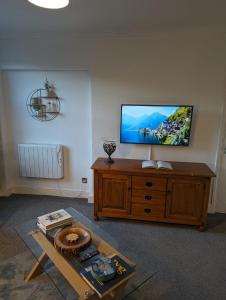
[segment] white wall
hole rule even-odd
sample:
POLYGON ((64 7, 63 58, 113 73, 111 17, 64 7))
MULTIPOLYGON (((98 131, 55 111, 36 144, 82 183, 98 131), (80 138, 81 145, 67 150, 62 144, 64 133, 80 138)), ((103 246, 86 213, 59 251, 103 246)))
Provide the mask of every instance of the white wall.
MULTIPOLYGON (((136 39, 110 40, 103 45, 98 45, 96 61, 92 71, 92 77, 93 129, 93 139, 94 143, 93 156, 96 157, 102 155, 101 142, 101 136, 118 136, 120 120, 120 103, 149 103, 160 104, 164 103, 177 104, 194 104, 194 116, 192 130, 191 143, 190 147, 170 147, 152 146, 154 159, 202 162, 208 163, 213 169, 215 164, 224 95, 224 84, 225 66, 222 62, 224 56, 221 41, 206 38, 186 37, 176 38, 159 36, 148 39, 136 39)), ((121 145, 115 155, 134 158, 147 158, 148 147, 132 145, 121 145)))
POLYGON ((225 116, 226 112, 226 100, 225 102, 223 113, 222 128, 221 140, 219 144, 219 149, 221 154, 222 155, 218 157, 218 171, 217 184, 217 188, 215 192, 216 194, 216 198, 217 200, 215 204, 216 205, 215 210, 215 211, 219 212, 226 213, 226 184, 225 186, 226 178, 226 128, 226 120, 225 116))
MULTIPOLYGON (((215 168, 224 98, 225 80, 225 61, 226 41, 225 34, 185 32, 169 32, 167 33, 157 33, 147 37, 129 37, 123 36, 78 38, 70 36, 70 37, 46 39, 41 37, 13 39, 3 39, 2 44, 0 62, 1 67, 7 69, 30 68, 79 68, 84 67, 89 68, 91 76, 92 106, 92 132, 93 146, 92 159, 104 155, 102 148, 102 137, 110 138, 119 136, 120 103, 194 104, 194 117, 192 129, 191 144, 188 148, 153 146, 152 150, 154 159, 205 162, 213 169, 215 168), (51 49, 51 55, 47 55, 47 49, 51 49)), ((114 156, 146 159, 148 155, 148 146, 120 145, 114 156)))
POLYGON ((4 153, 3 149, 4 145, 3 146, 4 128, 4 112, 5 110, 3 109, 4 105, 3 89, 2 80, 2 74, 0 71, 0 195, 4 195, 4 191, 6 187, 5 169, 4 162, 4 153))
POLYGON ((6 158, 10 181, 9 186, 16 192, 25 192, 42 193, 75 196, 79 195, 81 190, 89 192, 91 188, 91 174, 90 169, 92 148, 91 125, 91 107, 89 75, 87 71, 8 71, 3 73, 5 91, 7 91, 7 116, 8 134, 11 139, 6 158), (64 180, 46 180, 21 178, 18 174, 17 155, 17 147, 18 143, 39 143, 60 144, 64 145, 65 169, 64 180), (41 122, 34 119, 28 114, 26 106, 26 101, 29 94, 34 90, 38 88, 42 88, 46 77, 56 88, 56 93, 61 98, 61 113, 57 118, 49 122, 41 122), (81 177, 88 177, 88 185, 81 186, 81 177))

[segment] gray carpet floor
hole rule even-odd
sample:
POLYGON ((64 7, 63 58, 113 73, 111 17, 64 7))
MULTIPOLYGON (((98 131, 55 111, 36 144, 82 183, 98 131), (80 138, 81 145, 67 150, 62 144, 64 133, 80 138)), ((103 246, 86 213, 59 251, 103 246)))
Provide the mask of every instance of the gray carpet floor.
MULTIPOLYGON (((150 276, 144 276, 141 281, 136 277, 136 285, 124 295, 124 299, 131 300, 167 300, 171 299, 178 300, 226 300, 226 215, 222 214, 209 215, 208 231, 201 233, 191 226, 172 225, 144 222, 108 219, 101 220, 97 224, 115 239, 121 252, 137 263, 138 275, 146 271, 150 276)), ((73 207, 92 220, 93 205, 87 203, 87 199, 73 199, 69 198, 25 195, 14 195, 7 198, 0 198, 0 299, 7 300, 31 300, 73 299, 73 294, 59 290, 57 285, 52 281, 46 272, 28 284, 23 283, 23 277, 35 260, 30 250, 16 232, 17 226, 42 214, 62 208, 73 207)), ((51 270, 56 273, 59 271, 51 270)))

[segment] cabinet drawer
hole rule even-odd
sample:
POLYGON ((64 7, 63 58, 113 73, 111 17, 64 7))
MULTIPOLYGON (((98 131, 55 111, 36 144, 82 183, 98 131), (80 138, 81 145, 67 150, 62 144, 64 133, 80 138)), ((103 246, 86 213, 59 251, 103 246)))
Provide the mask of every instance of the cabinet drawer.
POLYGON ((132 215, 135 216, 144 218, 159 217, 164 217, 165 211, 165 207, 161 205, 142 204, 132 204, 132 215))
POLYGON ((166 186, 167 180, 164 178, 149 177, 137 176, 133 176, 132 179, 132 188, 135 189, 156 190, 154 191, 164 191, 166 190, 166 186))
POLYGON ((132 202, 135 203, 151 204, 156 205, 160 205, 165 206, 165 197, 166 193, 163 191, 158 191, 136 190, 134 189, 132 192, 132 202))

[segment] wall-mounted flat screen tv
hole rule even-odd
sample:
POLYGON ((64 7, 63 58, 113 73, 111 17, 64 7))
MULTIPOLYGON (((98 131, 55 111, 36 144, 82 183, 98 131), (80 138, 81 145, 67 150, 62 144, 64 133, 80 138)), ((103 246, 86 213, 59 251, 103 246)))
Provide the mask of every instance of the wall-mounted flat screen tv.
POLYGON ((192 120, 193 106, 177 105, 129 105, 123 104, 121 107, 121 117, 120 140, 121 143, 141 144, 164 145, 187 146, 189 145, 191 126, 192 120))

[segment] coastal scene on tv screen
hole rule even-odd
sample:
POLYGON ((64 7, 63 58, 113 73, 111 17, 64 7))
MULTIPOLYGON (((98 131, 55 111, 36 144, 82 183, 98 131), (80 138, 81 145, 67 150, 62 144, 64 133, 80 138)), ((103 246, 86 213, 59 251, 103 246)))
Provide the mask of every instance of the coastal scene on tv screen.
POLYGON ((156 106, 152 105, 148 106, 142 105, 122 105, 121 126, 121 143, 153 144, 176 145, 187 146, 189 142, 192 114, 192 106, 156 106))

